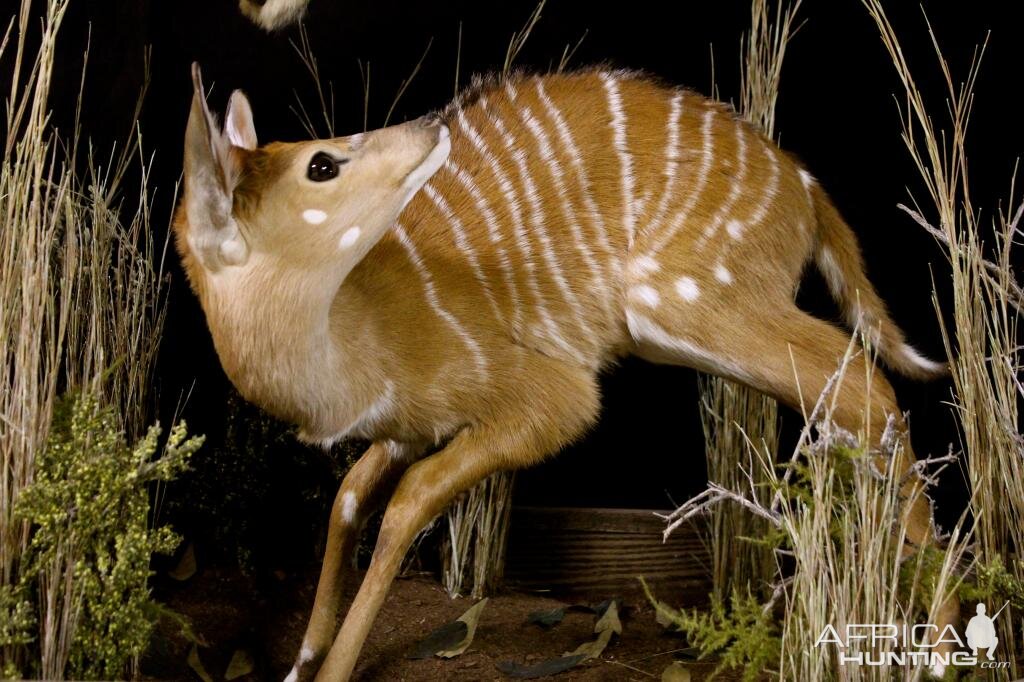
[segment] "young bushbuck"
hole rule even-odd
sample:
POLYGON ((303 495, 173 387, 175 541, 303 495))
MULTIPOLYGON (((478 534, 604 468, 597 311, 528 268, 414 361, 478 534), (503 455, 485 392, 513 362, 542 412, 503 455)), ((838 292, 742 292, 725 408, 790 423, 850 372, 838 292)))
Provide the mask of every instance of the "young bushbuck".
MULTIPOLYGON (((177 244, 224 368, 242 396, 300 428, 300 438, 325 446, 352 435, 374 442, 341 483, 331 516, 327 547, 312 614, 298 660, 288 678, 346 679, 413 537, 458 495, 497 471, 534 465, 588 431, 599 411, 598 373, 623 354, 697 369, 741 382, 794 407, 816 398, 847 348, 849 333, 798 310, 793 296, 805 265, 814 260, 850 321, 862 320, 872 329, 878 354, 893 370, 922 379, 945 371, 910 348, 867 279, 855 236, 810 174, 726 106, 685 90, 665 87, 639 74, 604 70, 479 80, 444 111, 411 122, 347 137, 258 147, 249 103, 239 91, 232 94, 222 131, 207 108, 198 68, 194 68, 194 96, 185 140, 185 193, 175 221, 177 244), (372 562, 335 640, 341 581, 367 515, 388 499, 372 562)), ((843 381, 834 417, 846 428, 880 437, 889 414, 900 416, 892 387, 877 373, 869 386, 859 357, 843 381)), ((922 543, 931 526, 926 503, 914 507, 911 542, 922 543)))

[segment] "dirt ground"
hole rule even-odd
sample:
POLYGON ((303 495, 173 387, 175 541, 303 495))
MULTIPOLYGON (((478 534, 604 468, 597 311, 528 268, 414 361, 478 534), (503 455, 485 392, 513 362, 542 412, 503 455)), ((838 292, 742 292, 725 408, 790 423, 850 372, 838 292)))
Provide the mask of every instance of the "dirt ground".
MULTIPOLYGON (((413 646, 438 627, 459 617, 474 601, 467 598, 450 600, 434 577, 420 575, 396 581, 361 653, 355 680, 429 682, 440 680, 509 680, 495 665, 506 660, 529 665, 560 656, 593 638, 594 614, 569 610, 561 623, 548 630, 527 622, 529 613, 574 603, 531 594, 507 592, 492 597, 482 614, 473 644, 463 655, 452 659, 411 660, 406 657, 413 646)), ((212 680, 223 680, 231 657, 241 649, 252 658, 252 672, 236 679, 244 682, 283 679, 290 669, 301 642, 315 586, 315 570, 299 577, 280 574, 261 585, 235 572, 207 568, 185 582, 159 586, 158 597, 173 610, 186 616, 205 645, 197 648, 200 661, 212 680)), ((557 676, 558 680, 660 680, 663 669, 674 660, 683 660, 695 681, 707 678, 715 664, 693 661, 686 651, 687 643, 679 635, 667 634, 655 620, 654 611, 640 594, 619 599, 623 633, 609 644, 600 660, 590 661, 557 676)), ((200 679, 187 662, 192 645, 174 624, 165 619, 142 666, 145 680, 177 680, 200 679)), ((353 596, 357 580, 351 580, 347 600, 353 596)), ((730 675, 718 679, 739 679, 730 675)))

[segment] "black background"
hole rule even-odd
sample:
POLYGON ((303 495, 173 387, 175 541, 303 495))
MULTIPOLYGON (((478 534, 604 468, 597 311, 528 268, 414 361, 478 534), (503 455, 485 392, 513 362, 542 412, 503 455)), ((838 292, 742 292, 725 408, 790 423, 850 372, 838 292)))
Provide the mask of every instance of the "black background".
MULTIPOLYGON (((943 355, 931 294, 933 275, 942 301, 949 302, 948 269, 935 242, 894 207, 911 193, 927 201, 902 142, 895 98, 900 86, 870 18, 857 0, 807 0, 800 14, 806 21, 787 52, 776 118, 782 146, 801 157, 824 185, 860 237, 871 279, 912 342, 934 359, 943 355)), ((57 125, 70 125, 87 37, 91 29, 91 49, 83 105, 85 130, 101 148, 124 135, 142 78, 145 46, 151 46, 151 84, 142 119, 143 145, 154 155, 158 238, 162 240, 181 163, 181 143, 191 95, 188 64, 199 60, 216 109, 222 109, 232 88, 243 88, 252 99, 260 141, 301 139, 306 136, 293 110, 298 96, 310 109, 318 109, 313 83, 289 41, 298 41, 297 29, 268 35, 242 18, 232 0, 114 1, 73 3, 64 30, 54 97, 57 125)), ((398 2, 354 0, 314 0, 305 24, 325 82, 333 82, 339 135, 363 129, 363 90, 358 61, 371 64, 369 127, 380 126, 394 94, 434 38, 422 68, 396 109, 394 120, 412 118, 446 103, 453 93, 460 21, 462 33, 460 83, 472 73, 500 69, 511 33, 520 28, 535 5, 531 2, 398 2)), ((706 477, 694 372, 628 360, 604 378, 605 408, 600 425, 584 442, 519 478, 517 502, 539 504, 662 508, 702 489, 706 477)), ((572 66, 603 62, 641 70, 709 94, 713 72, 723 100, 738 95, 739 37, 749 24, 749 5, 746 1, 609 3, 550 0, 517 64, 544 71, 586 32, 572 66)), ((1010 178, 1024 142, 1019 109, 1010 100, 1020 86, 1020 20, 1012 2, 958 0, 923 4, 956 78, 965 75, 975 46, 992 31, 981 73, 969 144, 975 205, 987 212, 1008 196, 1010 178)), ((228 385, 220 369, 200 311, 172 255, 173 286, 157 381, 164 416, 190 393, 184 412, 194 432, 217 435, 223 422, 228 385)), ((948 405, 950 382, 919 384, 893 378, 903 408, 909 410, 917 454, 943 454, 957 436, 948 405)), ((887 4, 911 65, 935 115, 943 114, 944 91, 920 5, 893 0, 887 4)), ((963 474, 955 469, 943 477, 940 517, 947 521, 960 513, 964 500, 963 474)), ((801 289, 800 304, 829 319, 837 318, 819 276, 810 274, 801 289)))

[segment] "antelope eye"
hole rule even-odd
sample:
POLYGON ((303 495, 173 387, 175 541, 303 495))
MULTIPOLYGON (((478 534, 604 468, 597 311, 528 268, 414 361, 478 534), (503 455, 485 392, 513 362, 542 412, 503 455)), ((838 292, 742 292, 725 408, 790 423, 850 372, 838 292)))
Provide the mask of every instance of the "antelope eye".
POLYGON ((307 176, 309 180, 316 182, 323 182, 336 178, 339 173, 340 165, 348 160, 340 160, 336 159, 324 152, 317 152, 312 158, 309 163, 307 171, 307 176))

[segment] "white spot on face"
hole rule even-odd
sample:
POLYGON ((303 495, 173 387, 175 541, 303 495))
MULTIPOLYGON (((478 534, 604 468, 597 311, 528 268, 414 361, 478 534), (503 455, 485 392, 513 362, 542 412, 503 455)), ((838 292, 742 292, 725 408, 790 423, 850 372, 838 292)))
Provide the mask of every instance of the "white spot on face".
POLYGON ((732 273, 722 264, 720 263, 716 265, 714 273, 717 280, 725 284, 731 284, 733 281, 732 273))
POLYGON ((694 301, 698 298, 700 293, 698 284, 693 278, 684 276, 677 281, 676 288, 679 295, 686 301, 690 302, 694 301))
POLYGON ((353 524, 355 520, 355 516, 357 508, 357 500, 355 494, 350 491, 344 493, 342 500, 342 507, 341 512, 342 520, 348 524, 353 524))
POLYGON ((360 236, 361 230, 357 225, 348 229, 342 236, 339 241, 339 249, 345 249, 349 248, 356 243, 360 236))
POLYGON ((645 285, 639 285, 631 288, 629 293, 631 298, 651 308, 657 307, 660 301, 660 297, 658 293, 653 287, 645 285))
POLYGON ((658 271, 660 267, 658 263, 655 259, 648 256, 641 256, 630 261, 628 266, 629 274, 637 278, 642 278, 651 273, 658 271))
POLYGON ((312 225, 317 225, 323 223, 327 217, 327 213, 318 209, 305 209, 302 214, 303 219, 308 223, 312 225))
POLYGON ((732 239, 737 240, 741 238, 743 230, 743 225, 740 221, 733 219, 728 222, 726 229, 728 234, 732 239))
POLYGON ((800 178, 805 188, 809 189, 814 182, 814 178, 809 172, 804 169, 800 169, 799 172, 800 178))

